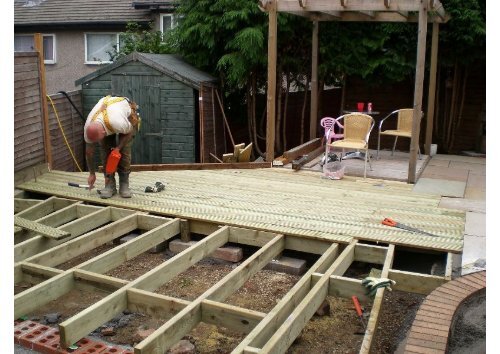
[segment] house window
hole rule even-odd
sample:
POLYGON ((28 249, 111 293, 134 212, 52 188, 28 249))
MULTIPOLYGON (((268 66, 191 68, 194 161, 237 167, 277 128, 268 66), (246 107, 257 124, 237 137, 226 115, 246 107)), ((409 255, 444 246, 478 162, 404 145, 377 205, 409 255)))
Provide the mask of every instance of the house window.
POLYGON ((119 51, 119 35, 116 33, 86 33, 85 36, 85 64, 97 64, 112 63, 112 53, 119 51))
MULTIPOLYGON (((43 46, 44 64, 56 64, 56 56, 55 35, 51 34, 42 34, 43 42, 43 46)), ((34 35, 30 34, 31 35, 15 35, 14 42, 14 50, 18 52, 29 51, 35 51, 34 39, 34 35)))
POLYGON ((160 26, 162 33, 166 33, 170 31, 176 27, 178 23, 177 22, 177 18, 176 16, 175 18, 173 14, 165 14, 160 16, 161 21, 160 26))

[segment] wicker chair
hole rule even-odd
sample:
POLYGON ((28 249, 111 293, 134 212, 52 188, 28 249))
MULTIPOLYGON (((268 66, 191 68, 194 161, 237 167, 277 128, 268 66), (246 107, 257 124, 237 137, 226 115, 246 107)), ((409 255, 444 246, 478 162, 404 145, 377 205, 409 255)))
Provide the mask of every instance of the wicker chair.
MULTIPOLYGON (((399 137, 411 138, 412 132, 413 109, 401 109, 393 111, 379 122, 378 131, 378 138, 377 153, 376 158, 379 159, 380 141, 380 136, 385 135, 394 136, 395 140, 393 146, 391 156, 393 156, 398 138, 399 137), (382 123, 389 118, 393 118, 397 116, 397 126, 395 130, 388 130, 382 131, 382 123)), ((419 160, 421 158, 420 151, 420 146, 418 149, 419 160)), ((420 116, 423 117, 423 111, 420 116)))
POLYGON ((372 117, 368 115, 360 113, 350 113, 337 118, 337 121, 342 121, 344 128, 344 139, 335 141, 327 145, 327 148, 337 148, 342 149, 342 154, 344 154, 345 149, 364 151, 365 155, 364 176, 366 179, 366 172, 367 162, 370 166, 370 171, 372 168, 368 148, 369 137, 374 125, 374 121, 372 117))

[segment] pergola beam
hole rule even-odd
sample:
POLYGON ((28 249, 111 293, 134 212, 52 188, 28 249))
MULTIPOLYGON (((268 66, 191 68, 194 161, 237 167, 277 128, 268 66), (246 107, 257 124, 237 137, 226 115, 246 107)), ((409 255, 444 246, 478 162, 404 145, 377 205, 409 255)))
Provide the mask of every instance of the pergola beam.
MULTIPOLYGON (((307 5, 308 6, 302 7, 298 0, 281 0, 277 2, 277 12, 302 11, 317 11, 321 12, 330 11, 415 11, 415 12, 419 10, 419 2, 414 0, 394 0, 390 2, 382 0, 375 1, 357 0, 342 1, 322 0, 308 0, 307 5)), ((266 5, 261 7, 266 8, 266 5)))

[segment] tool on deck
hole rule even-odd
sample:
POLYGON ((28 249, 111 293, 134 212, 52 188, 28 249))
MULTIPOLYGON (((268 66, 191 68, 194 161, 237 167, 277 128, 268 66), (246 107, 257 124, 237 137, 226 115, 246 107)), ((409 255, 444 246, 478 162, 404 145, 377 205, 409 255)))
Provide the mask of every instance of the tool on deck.
MULTIPOLYGON (((366 331, 366 324, 364 323, 363 316, 363 312, 358 299, 356 295, 355 297, 353 294, 352 298, 354 305, 355 309, 360 320, 362 324, 365 331, 366 331)), ((354 334, 364 334, 364 332, 357 332, 354 334)))
POLYGON ((88 189, 86 190, 90 189, 89 185, 87 184, 83 185, 85 184, 81 184, 70 182, 68 182, 68 186, 70 186, 74 187, 88 189))
POLYGON ((402 229, 413 232, 418 233, 427 234, 425 235, 440 237, 440 235, 436 235, 431 233, 429 233, 419 229, 411 227, 407 225, 397 222, 390 218, 385 218, 382 222, 382 224, 388 226, 392 227, 396 227, 402 229))
POLYGON ((106 175, 110 175, 116 172, 119 162, 121 158, 121 154, 119 150, 113 149, 110 153, 107 160, 105 168, 106 175))
POLYGON ((156 193, 161 191, 165 189, 165 185, 164 184, 160 182, 156 182, 154 186, 152 187, 148 186, 145 188, 145 192, 148 193, 156 193))

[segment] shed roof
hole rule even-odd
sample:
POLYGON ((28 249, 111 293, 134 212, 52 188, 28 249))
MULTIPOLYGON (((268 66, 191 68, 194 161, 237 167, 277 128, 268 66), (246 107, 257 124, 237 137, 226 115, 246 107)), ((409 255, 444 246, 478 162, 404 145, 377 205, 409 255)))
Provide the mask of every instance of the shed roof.
POLYGON ((75 81, 75 85, 79 85, 89 81, 129 62, 134 61, 139 61, 175 79, 184 83, 193 88, 198 89, 200 88, 200 84, 214 84, 217 82, 217 78, 198 69, 184 61, 181 56, 173 54, 153 54, 135 52, 119 59, 113 63, 107 65, 98 70, 75 81))
POLYGON ((14 0, 14 26, 51 25, 92 24, 118 23, 123 24, 130 22, 146 22, 151 21, 150 11, 146 9, 142 10, 133 8, 132 0, 14 0))

